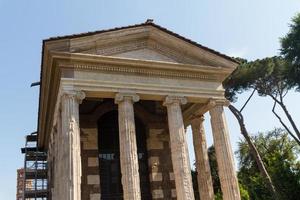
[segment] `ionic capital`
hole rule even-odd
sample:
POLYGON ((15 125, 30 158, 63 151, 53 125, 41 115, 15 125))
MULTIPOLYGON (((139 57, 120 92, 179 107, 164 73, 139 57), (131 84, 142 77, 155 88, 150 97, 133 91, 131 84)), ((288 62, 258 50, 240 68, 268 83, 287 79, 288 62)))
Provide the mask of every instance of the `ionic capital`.
POLYGON ((133 93, 117 93, 115 97, 115 103, 118 104, 126 100, 128 100, 133 102, 137 102, 141 99, 140 98, 137 94, 133 93))
POLYGON ((218 106, 224 106, 228 107, 230 105, 230 101, 229 101, 226 99, 210 99, 208 103, 209 107, 213 107, 211 108, 218 106))
POLYGON ((170 105, 175 104, 183 105, 187 103, 187 99, 186 97, 174 96, 167 96, 165 99, 165 101, 163 103, 164 106, 166 106, 170 105))
POLYGON ((71 90, 65 90, 67 91, 63 91, 62 94, 62 98, 72 98, 78 102, 80 104, 81 104, 83 99, 85 99, 86 96, 85 92, 81 91, 71 90))

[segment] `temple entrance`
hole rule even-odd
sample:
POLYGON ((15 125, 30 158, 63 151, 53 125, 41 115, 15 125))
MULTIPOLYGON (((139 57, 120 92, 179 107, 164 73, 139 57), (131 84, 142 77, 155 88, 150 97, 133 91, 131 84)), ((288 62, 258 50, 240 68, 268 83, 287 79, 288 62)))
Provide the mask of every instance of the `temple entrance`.
MULTIPOLYGON (((119 140, 118 119, 118 115, 117 111, 111 111, 102 116, 98 121, 98 125, 99 163, 100 174, 101 200, 119 200, 123 199, 123 193, 121 181, 120 151, 119 140)), ((135 118, 136 132, 137 147, 138 153, 139 171, 140 179, 141 195, 142 199, 147 200, 151 199, 150 191, 149 178, 147 158, 146 137, 146 133, 144 124, 137 118, 135 118)))

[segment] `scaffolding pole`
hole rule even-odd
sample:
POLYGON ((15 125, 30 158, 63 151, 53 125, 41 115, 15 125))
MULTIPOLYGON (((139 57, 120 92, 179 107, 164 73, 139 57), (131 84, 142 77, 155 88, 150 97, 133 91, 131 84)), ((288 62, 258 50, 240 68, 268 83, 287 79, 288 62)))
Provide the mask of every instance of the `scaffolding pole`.
POLYGON ((25 148, 21 148, 21 151, 24 155, 24 169, 23 200, 48 200, 48 193, 47 170, 47 153, 38 149, 37 144, 37 133, 35 132, 26 136, 25 148))

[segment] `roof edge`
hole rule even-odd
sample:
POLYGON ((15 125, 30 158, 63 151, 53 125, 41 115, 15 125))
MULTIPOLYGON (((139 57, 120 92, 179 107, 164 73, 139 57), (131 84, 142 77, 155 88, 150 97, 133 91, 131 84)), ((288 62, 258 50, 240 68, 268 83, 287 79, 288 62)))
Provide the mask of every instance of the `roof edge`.
POLYGON ((81 37, 89 36, 93 35, 98 34, 126 29, 135 28, 145 26, 151 26, 156 28, 175 37, 193 45, 197 47, 208 51, 209 52, 224 58, 233 62, 237 64, 241 64, 239 62, 232 57, 226 55, 217 51, 202 45, 196 42, 178 34, 168 29, 154 23, 152 19, 147 19, 147 21, 143 23, 136 24, 127 26, 123 26, 114 28, 101 30, 88 32, 76 34, 61 36, 56 37, 52 37, 43 40, 43 47, 46 42, 48 42, 66 39, 71 39, 81 37))

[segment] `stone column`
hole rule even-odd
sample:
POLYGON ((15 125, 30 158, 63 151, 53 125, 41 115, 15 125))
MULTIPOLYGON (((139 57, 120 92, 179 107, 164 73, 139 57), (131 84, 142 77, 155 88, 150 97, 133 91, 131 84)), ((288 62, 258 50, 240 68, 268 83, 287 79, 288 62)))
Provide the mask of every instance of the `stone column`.
POLYGON ((208 156, 206 140, 204 127, 203 125, 204 117, 202 116, 197 116, 192 119, 191 124, 193 137, 194 151, 195 151, 196 165, 197 174, 198 188, 200 195, 200 199, 210 200, 214 200, 214 194, 212 180, 211 173, 208 156))
POLYGON ((175 179, 177 199, 184 200, 194 200, 194 196, 189 158, 188 150, 186 140, 186 136, 185 131, 181 109, 180 105, 187 103, 186 98, 180 97, 173 97, 169 96, 165 98, 164 104, 167 108, 170 137, 171 154, 172 160, 175 179))
POLYGON ((61 174, 63 174, 64 170, 64 168, 62 167, 64 163, 63 162, 62 156, 63 152, 62 148, 64 145, 63 146, 62 132, 62 128, 61 123, 62 125, 61 118, 61 109, 59 109, 59 113, 57 116, 57 133, 55 137, 55 156, 54 158, 55 162, 54 187, 54 195, 53 199, 59 199, 60 195, 64 185, 62 185, 62 181, 63 182, 61 174))
POLYGON ((123 192, 124 200, 140 200, 141 198, 140 185, 138 160, 137 153, 136 134, 135 127, 134 112, 133 103, 138 101, 140 97, 135 94, 126 94, 118 93, 115 98, 115 103, 119 104, 118 105, 119 131, 120 155, 121 169, 122 176, 122 180, 123 192))
POLYGON ((48 147, 47 156, 47 160, 48 172, 47 174, 48 178, 47 182, 49 183, 48 185, 49 191, 48 198, 51 199, 55 199, 55 196, 53 196, 54 190, 54 176, 56 172, 54 171, 55 161, 54 163, 55 153, 55 137, 57 133, 57 127, 55 126, 53 126, 50 136, 48 147))
POLYGON ((62 161, 59 162, 64 162, 64 166, 61 166, 65 169, 62 175, 61 179, 64 180, 63 187, 64 191, 60 195, 59 199, 72 200, 81 200, 81 165, 80 142, 79 114, 79 105, 85 97, 84 93, 80 91, 68 91, 63 93, 62 98, 61 104, 62 108, 61 113, 61 128, 62 140, 64 141, 64 145, 61 149, 63 154, 62 161))
POLYGON ((225 117, 223 106, 224 102, 220 102, 216 101, 215 106, 209 111, 211 116, 211 123, 213 135, 215 149, 218 166, 218 171, 220 179, 223 196, 223 200, 240 200, 240 195, 238 183, 236 175, 235 166, 233 158, 232 148, 230 143, 229 134, 225 117))

